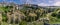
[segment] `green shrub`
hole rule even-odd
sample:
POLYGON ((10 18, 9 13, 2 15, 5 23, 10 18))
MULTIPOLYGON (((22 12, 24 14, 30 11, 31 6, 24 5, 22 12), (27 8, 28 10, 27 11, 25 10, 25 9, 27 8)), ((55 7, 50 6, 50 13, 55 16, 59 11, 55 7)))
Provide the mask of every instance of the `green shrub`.
POLYGON ((56 17, 57 14, 56 13, 52 13, 51 16, 56 17))
POLYGON ((57 14, 57 18, 59 18, 60 20, 60 14, 57 14))
POLYGON ((2 21, 7 22, 7 15, 6 14, 2 14, 2 21))
POLYGON ((18 24, 21 25, 27 25, 27 22, 26 21, 22 21, 18 24))

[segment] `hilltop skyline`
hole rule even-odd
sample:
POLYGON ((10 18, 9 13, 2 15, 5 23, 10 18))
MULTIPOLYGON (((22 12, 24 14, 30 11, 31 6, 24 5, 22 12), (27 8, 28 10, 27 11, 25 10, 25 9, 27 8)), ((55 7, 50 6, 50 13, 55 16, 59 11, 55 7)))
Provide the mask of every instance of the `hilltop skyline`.
POLYGON ((40 6, 60 6, 60 0, 0 0, 0 2, 4 2, 2 1, 9 2, 13 2, 17 4, 24 4, 26 2, 30 4, 36 4, 40 6))

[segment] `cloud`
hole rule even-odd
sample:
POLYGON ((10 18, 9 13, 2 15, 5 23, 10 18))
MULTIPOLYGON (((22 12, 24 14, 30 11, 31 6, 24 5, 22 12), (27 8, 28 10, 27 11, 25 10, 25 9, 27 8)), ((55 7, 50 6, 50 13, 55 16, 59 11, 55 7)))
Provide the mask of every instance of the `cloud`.
MULTIPOLYGON (((14 2, 22 4, 26 2, 27 1, 27 3, 32 4, 36 4, 40 6, 60 6, 60 0, 15 0, 11 1, 12 0, 5 0, 8 2, 14 2)), ((4 1, 2 0, 0 0, 0 1, 4 1)))
POLYGON ((56 2, 52 5, 56 6, 60 6, 60 1, 56 2))
POLYGON ((49 3, 53 3, 53 1, 48 1, 49 3))
POLYGON ((53 0, 56 1, 60 1, 60 0, 53 0))
POLYGON ((50 5, 45 3, 42 3, 38 4, 38 6, 48 6, 50 5))
POLYGON ((42 0, 46 2, 39 3, 38 5, 41 6, 53 6, 54 0, 42 0))
POLYGON ((54 0, 53 6, 60 6, 60 0, 54 0))

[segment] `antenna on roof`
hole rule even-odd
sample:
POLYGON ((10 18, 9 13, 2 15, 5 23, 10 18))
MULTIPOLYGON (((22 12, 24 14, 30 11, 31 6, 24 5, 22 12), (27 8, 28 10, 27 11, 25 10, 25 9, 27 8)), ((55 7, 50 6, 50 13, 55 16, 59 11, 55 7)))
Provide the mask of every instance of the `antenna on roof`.
POLYGON ((11 0, 10 3, 14 1, 12 0, 11 0))
POLYGON ((2 1, 5 2, 5 0, 2 1))
POLYGON ((8 0, 3 0, 3 2, 6 2, 8 0))
POLYGON ((28 4, 28 0, 26 0, 26 3, 24 4, 28 4))
POLYGON ((1 2, 4 3, 6 1, 4 0, 1 2))
POLYGON ((25 4, 29 4, 29 1, 28 3, 29 0, 27 0, 23 3, 25 4))

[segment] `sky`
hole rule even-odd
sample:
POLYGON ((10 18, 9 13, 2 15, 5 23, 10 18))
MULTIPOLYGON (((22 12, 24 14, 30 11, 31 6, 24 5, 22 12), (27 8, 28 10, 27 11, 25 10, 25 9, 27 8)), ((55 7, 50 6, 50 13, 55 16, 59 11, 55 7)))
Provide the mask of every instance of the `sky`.
POLYGON ((26 2, 30 4, 36 4, 40 6, 60 6, 60 0, 0 0, 0 2, 4 2, 2 1, 9 2, 13 2, 17 4, 24 4, 26 2))

